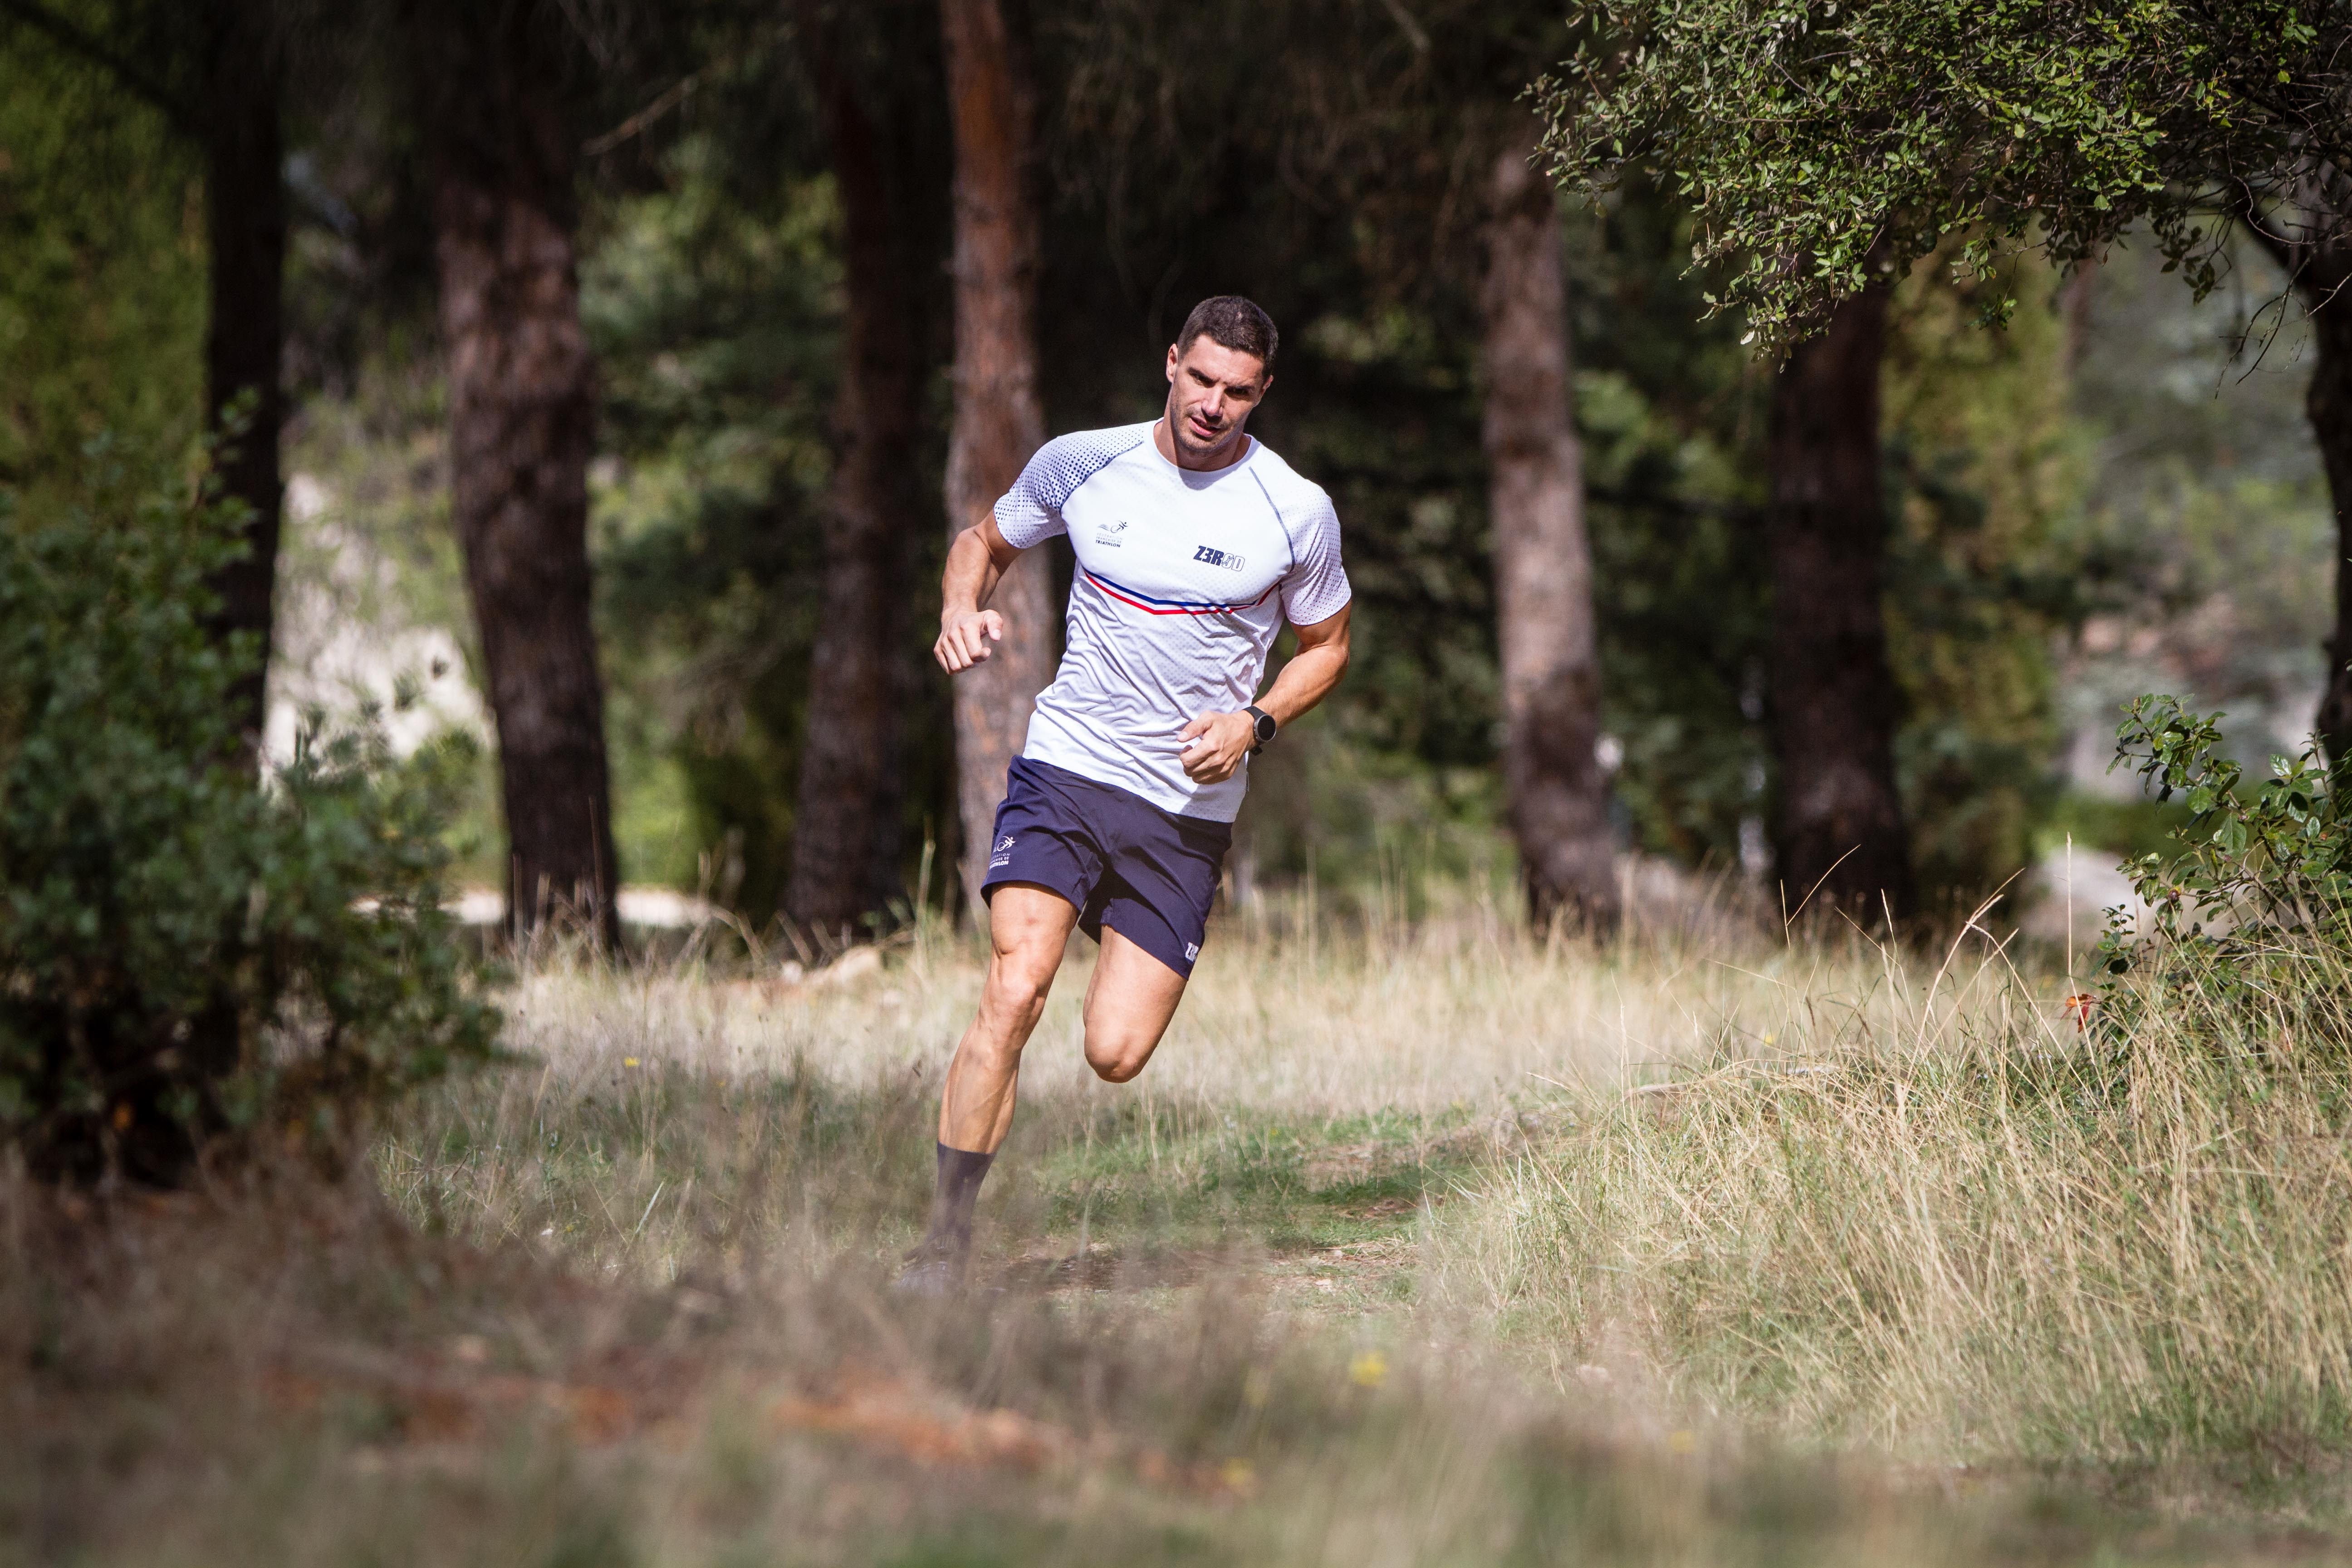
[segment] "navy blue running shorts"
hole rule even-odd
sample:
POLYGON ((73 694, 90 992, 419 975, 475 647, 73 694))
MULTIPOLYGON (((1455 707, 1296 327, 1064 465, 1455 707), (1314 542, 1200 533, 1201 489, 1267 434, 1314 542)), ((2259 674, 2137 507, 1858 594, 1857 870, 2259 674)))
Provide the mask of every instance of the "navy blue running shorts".
POLYGON ((982 895, 988 899, 1004 883, 1032 883, 1058 893, 1079 910, 1079 926, 1097 941, 1107 925, 1179 973, 1189 978, 1205 935, 1205 924, 1232 836, 1231 824, 1175 815, 1126 790, 1096 782, 1050 763, 1018 757, 1010 763, 1007 796, 999 809, 982 895))

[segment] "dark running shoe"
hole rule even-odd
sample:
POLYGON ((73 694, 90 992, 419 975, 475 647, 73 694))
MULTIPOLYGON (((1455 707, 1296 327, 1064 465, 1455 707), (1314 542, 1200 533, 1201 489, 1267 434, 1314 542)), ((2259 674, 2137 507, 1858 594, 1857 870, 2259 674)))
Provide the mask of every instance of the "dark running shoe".
POLYGON ((928 1239, 906 1255, 906 1262, 892 1287, 893 1294, 935 1299, 951 1296, 962 1287, 968 1255, 961 1249, 928 1239))

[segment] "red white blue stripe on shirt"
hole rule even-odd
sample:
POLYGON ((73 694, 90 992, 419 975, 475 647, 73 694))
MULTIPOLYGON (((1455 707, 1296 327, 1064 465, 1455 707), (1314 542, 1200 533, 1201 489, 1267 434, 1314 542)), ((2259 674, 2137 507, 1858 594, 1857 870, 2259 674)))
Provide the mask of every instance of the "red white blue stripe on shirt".
POLYGON ((1275 591, 1276 584, 1271 584, 1256 599, 1245 604, 1192 602, 1159 599, 1118 584, 1091 571, 1081 569, 1081 574, 1107 595, 1117 601, 1154 616, 1192 616, 1231 614, 1263 604, 1275 591))

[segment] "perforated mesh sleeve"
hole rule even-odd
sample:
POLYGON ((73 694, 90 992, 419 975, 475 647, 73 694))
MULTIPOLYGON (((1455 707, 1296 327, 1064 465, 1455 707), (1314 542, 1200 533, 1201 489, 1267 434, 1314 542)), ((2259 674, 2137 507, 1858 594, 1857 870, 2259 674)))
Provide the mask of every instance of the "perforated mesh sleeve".
POLYGON ((1341 559, 1340 530, 1335 509, 1327 493, 1317 488, 1312 489, 1312 503, 1295 517, 1286 510, 1285 522, 1294 545, 1297 564, 1280 582, 1285 616, 1293 626, 1308 626, 1331 616, 1350 601, 1352 592, 1341 559))
POLYGON ((1001 534, 1015 549, 1025 549, 1066 531, 1062 511, 1070 496, 1097 472, 1149 437, 1150 424, 1099 430, 1076 432, 1049 440, 1034 453, 1009 491, 996 502, 992 511, 1001 534))

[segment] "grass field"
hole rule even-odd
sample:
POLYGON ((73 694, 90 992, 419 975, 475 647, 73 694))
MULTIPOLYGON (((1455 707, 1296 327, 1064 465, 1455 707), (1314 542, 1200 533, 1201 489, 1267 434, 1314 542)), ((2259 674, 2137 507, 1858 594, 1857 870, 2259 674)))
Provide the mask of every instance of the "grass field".
POLYGON ((108 1563, 1509 1563, 2288 1562, 2352 1560, 2343 1509, 2352 1225, 2342 1056, 2252 1023, 2167 1015, 2117 1050, 2093 1049, 2060 1006, 2068 984, 1969 938, 1948 954, 1777 941, 1704 909, 1602 946, 1534 943, 1493 903, 1465 897, 1417 920, 1317 921, 1299 907, 1219 929, 1169 1040, 1135 1085, 1095 1082, 1076 1048, 1083 942, 1031 1047, 1019 1123, 983 1198, 974 1289, 952 1304, 900 1301, 886 1287, 925 1209, 936 1084, 980 979, 973 950, 936 931, 804 985, 764 983, 679 960, 612 970, 551 958, 524 971, 509 998, 512 1066, 434 1092, 381 1131, 367 1180, 335 1188, 282 1174, 184 1199, 68 1200, 0 1184, 0 1562, 108 1563))

